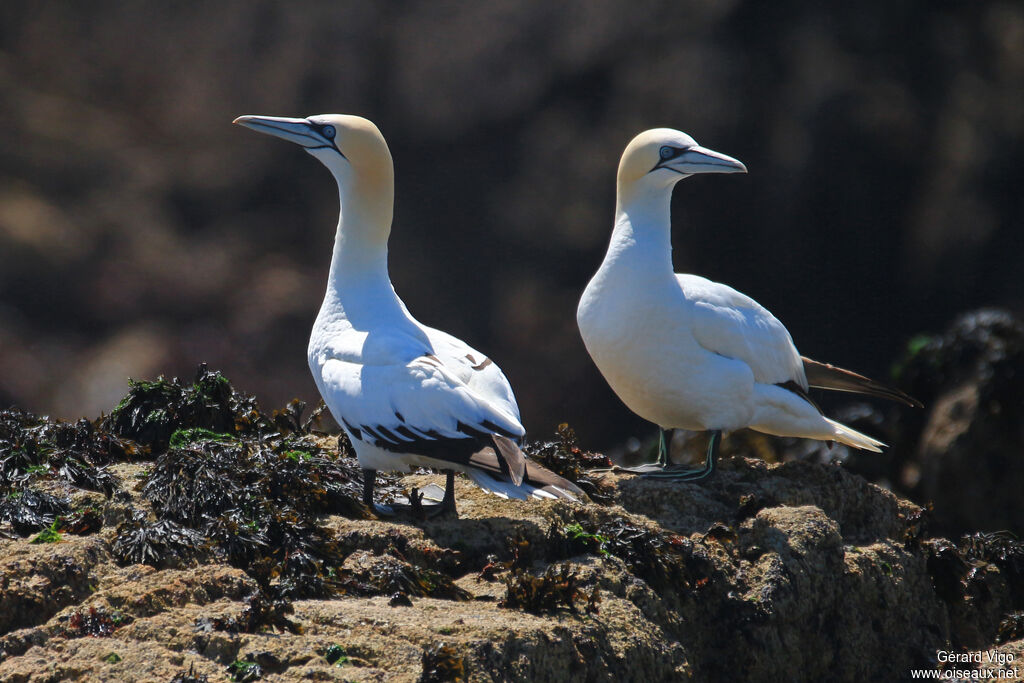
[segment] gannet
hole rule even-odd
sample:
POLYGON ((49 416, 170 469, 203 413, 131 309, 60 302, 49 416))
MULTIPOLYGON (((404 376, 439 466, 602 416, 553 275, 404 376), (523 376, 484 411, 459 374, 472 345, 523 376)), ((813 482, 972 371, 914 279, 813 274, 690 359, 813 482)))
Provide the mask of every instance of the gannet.
POLYGON ((499 367, 487 356, 447 333, 422 325, 411 315, 394 290, 388 274, 387 245, 393 216, 394 174, 391 152, 377 127, 367 119, 349 115, 319 115, 303 118, 241 116, 234 123, 299 144, 329 169, 338 185, 341 208, 326 292, 308 344, 308 362, 316 384, 330 410, 352 442, 364 474, 364 501, 372 510, 376 470, 407 472, 418 465, 445 470, 448 484, 438 510, 455 512, 454 471, 464 471, 479 487, 506 498, 574 498, 583 492, 572 483, 528 459, 516 444, 525 434, 512 388, 499 367))
POLYGON ((661 427, 659 463, 629 470, 673 479, 699 479, 713 471, 722 433, 747 427, 767 434, 835 441, 860 449, 878 452, 885 444, 826 417, 807 394, 809 387, 864 393, 920 406, 914 398, 852 372, 800 356, 784 325, 753 299, 727 286, 696 275, 673 273, 670 236, 670 198, 676 182, 697 173, 746 173, 742 162, 698 145, 690 135, 665 128, 643 131, 628 144, 618 166, 615 223, 606 257, 581 296, 576 319, 587 350, 614 392, 632 411, 661 427), (668 465, 664 444, 664 431, 673 428, 712 432, 704 466, 697 470, 668 465))

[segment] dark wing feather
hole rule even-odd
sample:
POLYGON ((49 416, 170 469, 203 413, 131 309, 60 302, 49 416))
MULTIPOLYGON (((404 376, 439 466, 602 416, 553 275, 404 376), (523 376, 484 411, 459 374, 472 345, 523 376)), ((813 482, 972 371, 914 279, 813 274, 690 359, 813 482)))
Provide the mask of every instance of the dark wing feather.
POLYGON ((819 362, 805 357, 801 357, 809 386, 817 388, 861 394, 879 397, 899 402, 912 407, 924 407, 920 401, 897 389, 885 385, 857 373, 828 364, 819 362))
POLYGON ((509 469, 509 475, 513 483, 517 486, 521 485, 523 481, 526 469, 526 457, 513 440, 498 434, 493 434, 493 440, 498 452, 506 463, 509 469))
MULTIPOLYGON (((528 458, 519 451, 524 465, 524 473, 522 481, 532 486, 546 491, 559 498, 570 500, 579 500, 572 495, 583 496, 584 492, 574 483, 558 475, 528 458)), ((470 460, 470 464, 499 478, 503 478, 508 475, 501 466, 500 457, 493 448, 488 446, 475 453, 470 460)), ((512 442, 508 443, 517 450, 520 449, 512 442)))
POLYGON ((364 425, 360 427, 364 436, 378 435, 385 438, 373 438, 373 444, 388 451, 421 455, 440 461, 482 470, 499 480, 511 480, 514 485, 519 486, 524 482, 563 498, 573 499, 560 491, 583 495, 583 491, 572 482, 528 459, 513 439, 499 434, 488 434, 484 436, 468 436, 464 438, 449 438, 434 434, 429 434, 411 439, 398 439, 396 432, 401 435, 402 429, 391 430, 378 426, 372 428, 364 425))

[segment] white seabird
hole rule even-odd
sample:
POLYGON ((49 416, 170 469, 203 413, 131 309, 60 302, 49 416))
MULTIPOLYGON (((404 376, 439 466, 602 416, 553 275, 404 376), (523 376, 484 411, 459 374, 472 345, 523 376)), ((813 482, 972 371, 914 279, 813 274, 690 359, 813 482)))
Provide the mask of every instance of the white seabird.
POLYGON ((317 386, 331 412, 349 436, 364 472, 364 502, 374 510, 372 497, 376 470, 406 472, 419 465, 445 470, 448 483, 439 509, 454 511, 454 470, 465 472, 479 487, 504 497, 575 498, 580 488, 527 458, 516 444, 525 434, 511 386, 498 366, 483 354, 447 333, 423 325, 413 318, 395 292, 388 274, 387 245, 393 216, 394 174, 391 152, 375 124, 361 117, 346 115, 318 115, 303 119, 244 115, 233 122, 298 144, 330 170, 339 188, 341 208, 326 293, 310 337, 307 359, 317 386))
POLYGON ((618 167, 615 224, 606 257, 581 296, 576 319, 587 350, 615 393, 631 410, 663 429, 658 463, 629 470, 679 479, 699 479, 713 470, 721 433, 748 427, 772 435, 835 441, 877 453, 885 444, 824 416, 806 393, 809 387, 864 393, 920 406, 915 399, 860 375, 801 357, 784 325, 753 299, 727 286, 695 275, 674 273, 671 254, 670 198, 676 182, 697 173, 746 173, 741 161, 699 146, 692 137, 672 129, 652 129, 638 135, 627 145, 618 167), (703 469, 695 470, 667 465, 663 431, 674 428, 713 432, 703 469))

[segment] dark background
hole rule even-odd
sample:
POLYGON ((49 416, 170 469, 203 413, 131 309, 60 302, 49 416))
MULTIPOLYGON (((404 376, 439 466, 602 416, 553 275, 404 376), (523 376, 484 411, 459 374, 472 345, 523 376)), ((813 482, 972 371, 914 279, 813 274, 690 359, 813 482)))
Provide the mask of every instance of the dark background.
POLYGON ((269 407, 317 395, 304 360, 308 332, 322 296, 338 207, 329 172, 294 146, 229 125, 239 114, 357 113, 375 121, 388 139, 396 162, 397 200, 390 269, 398 293, 420 321, 452 332, 496 359, 516 389, 527 429, 546 437, 561 420, 573 423, 587 448, 605 448, 652 430, 617 401, 587 357, 575 327, 575 302, 602 257, 611 231, 616 160, 631 136, 648 127, 672 126, 748 164, 749 176, 694 177, 677 186, 673 210, 676 267, 731 284, 760 301, 786 323, 802 353, 884 378, 912 335, 939 331, 957 313, 983 304, 1024 309, 1022 163, 1024 144, 1024 4, 1018 2, 609 2, 237 2, 7 2, 0 10, 0 404, 70 419, 108 411, 125 392, 128 376, 190 375, 205 360, 269 407))

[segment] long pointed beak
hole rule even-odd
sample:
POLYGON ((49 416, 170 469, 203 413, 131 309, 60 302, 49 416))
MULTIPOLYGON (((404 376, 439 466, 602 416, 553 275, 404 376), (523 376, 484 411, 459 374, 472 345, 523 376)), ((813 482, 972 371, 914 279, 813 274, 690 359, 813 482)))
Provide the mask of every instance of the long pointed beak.
POLYGON ((685 174, 712 173, 747 173, 747 168, 743 163, 736 159, 712 150, 699 146, 689 148, 678 156, 668 161, 664 165, 678 172, 685 174))
POLYGON ((314 149, 324 147, 334 148, 333 142, 325 138, 318 133, 308 120, 299 118, 246 115, 235 119, 233 123, 298 144, 307 149, 314 149))

